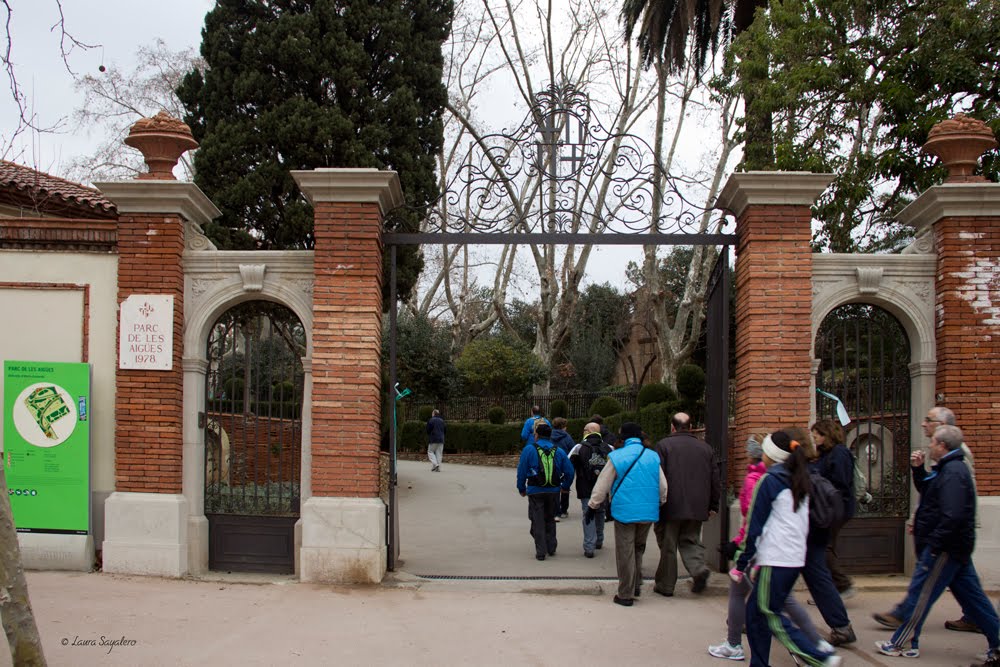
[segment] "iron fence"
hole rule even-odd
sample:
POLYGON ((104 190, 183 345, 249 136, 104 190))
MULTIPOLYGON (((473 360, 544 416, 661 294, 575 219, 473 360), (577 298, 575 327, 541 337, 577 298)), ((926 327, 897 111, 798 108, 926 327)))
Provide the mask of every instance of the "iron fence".
POLYGON ((400 403, 400 416, 403 421, 417 420, 420 408, 424 406, 432 406, 440 410, 445 418, 457 421, 488 421, 488 412, 492 407, 502 407, 509 422, 520 421, 530 415, 532 406, 537 405, 541 407, 545 415, 551 416, 551 404, 558 399, 567 403, 567 418, 585 418, 591 416, 590 408, 594 401, 601 397, 612 397, 621 404, 623 411, 636 411, 638 390, 628 389, 615 391, 595 392, 563 392, 532 396, 464 397, 441 403, 416 397, 400 403))

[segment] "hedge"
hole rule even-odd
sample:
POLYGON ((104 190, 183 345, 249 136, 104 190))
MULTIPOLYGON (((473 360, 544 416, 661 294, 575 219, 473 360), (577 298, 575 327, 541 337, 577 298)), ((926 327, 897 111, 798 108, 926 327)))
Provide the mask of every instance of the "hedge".
MULTIPOLYGON (((479 422, 447 422, 446 452, 501 454, 518 454, 523 446, 520 439, 522 424, 486 424, 479 422)), ((426 424, 416 421, 407 421, 401 425, 399 434, 398 447, 400 451, 424 451, 427 445, 426 424)), ((568 420, 567 431, 576 442, 581 442, 583 429, 588 420, 581 418, 568 420)))

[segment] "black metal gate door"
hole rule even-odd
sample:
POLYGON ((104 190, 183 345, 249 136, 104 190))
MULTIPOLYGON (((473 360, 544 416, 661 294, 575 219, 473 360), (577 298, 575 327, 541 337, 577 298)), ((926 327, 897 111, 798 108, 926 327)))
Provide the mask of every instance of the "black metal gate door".
MULTIPOLYGON (((720 478, 725 489, 727 485, 728 464, 727 460, 729 433, 729 325, 730 289, 729 246, 723 246, 720 251, 718 259, 709 279, 707 294, 706 342, 707 346, 706 373, 705 438, 715 451, 720 468, 720 478)), ((728 512, 724 506, 719 514, 720 522, 720 544, 725 544, 729 537, 728 512)), ((720 557, 720 568, 725 569, 724 557, 720 557)))
POLYGON ((288 308, 271 302, 257 301, 239 305, 224 313, 212 328, 208 344, 207 403, 205 414, 205 512, 209 525, 209 568, 215 570, 284 573, 294 573, 294 525, 299 516, 301 460, 301 416, 304 379, 301 360, 305 352, 305 332, 297 317, 288 308))
MULTIPOLYGON (((845 440, 865 477, 871 500, 868 504, 859 503, 855 516, 841 532, 837 546, 841 564, 847 572, 868 574, 902 572, 904 557, 904 528, 909 509, 910 403, 909 342, 900 323, 884 309, 868 304, 849 304, 837 308, 825 318, 817 334, 816 355, 821 360, 816 389, 842 399, 851 420, 844 428, 845 440)), ((817 416, 837 419, 836 401, 817 392, 817 416)))

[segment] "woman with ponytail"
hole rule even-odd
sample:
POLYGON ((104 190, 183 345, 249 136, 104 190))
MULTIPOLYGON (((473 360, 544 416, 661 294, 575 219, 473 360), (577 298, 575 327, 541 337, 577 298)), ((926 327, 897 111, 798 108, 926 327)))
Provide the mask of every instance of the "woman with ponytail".
POLYGON ((745 576, 751 565, 750 578, 754 585, 747 606, 747 634, 751 655, 751 667, 768 667, 772 630, 775 637, 797 660, 812 666, 838 666, 842 660, 831 652, 822 651, 781 611, 805 563, 807 538, 809 529, 809 496, 811 486, 806 448, 783 431, 776 431, 762 443, 763 457, 767 472, 757 484, 750 510, 743 550, 731 575, 736 578, 745 576))

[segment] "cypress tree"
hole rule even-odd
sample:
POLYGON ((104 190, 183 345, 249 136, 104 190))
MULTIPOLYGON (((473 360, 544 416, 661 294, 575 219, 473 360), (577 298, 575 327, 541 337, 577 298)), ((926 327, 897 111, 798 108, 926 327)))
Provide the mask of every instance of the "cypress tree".
MULTIPOLYGON (((293 249, 313 246, 312 213, 289 171, 327 167, 371 167, 397 170, 408 205, 422 207, 435 198, 436 189, 434 158, 443 141, 442 111, 448 96, 442 81, 442 44, 448 34, 453 11, 452 0, 220 0, 206 16, 201 50, 207 69, 188 72, 177 92, 187 111, 185 118, 201 146, 195 157, 195 181, 222 211, 222 216, 205 231, 221 248, 293 249)), ((400 295, 407 294, 423 265, 415 246, 398 250, 400 295)), ((419 220, 415 214, 404 223, 414 232, 419 220)))

